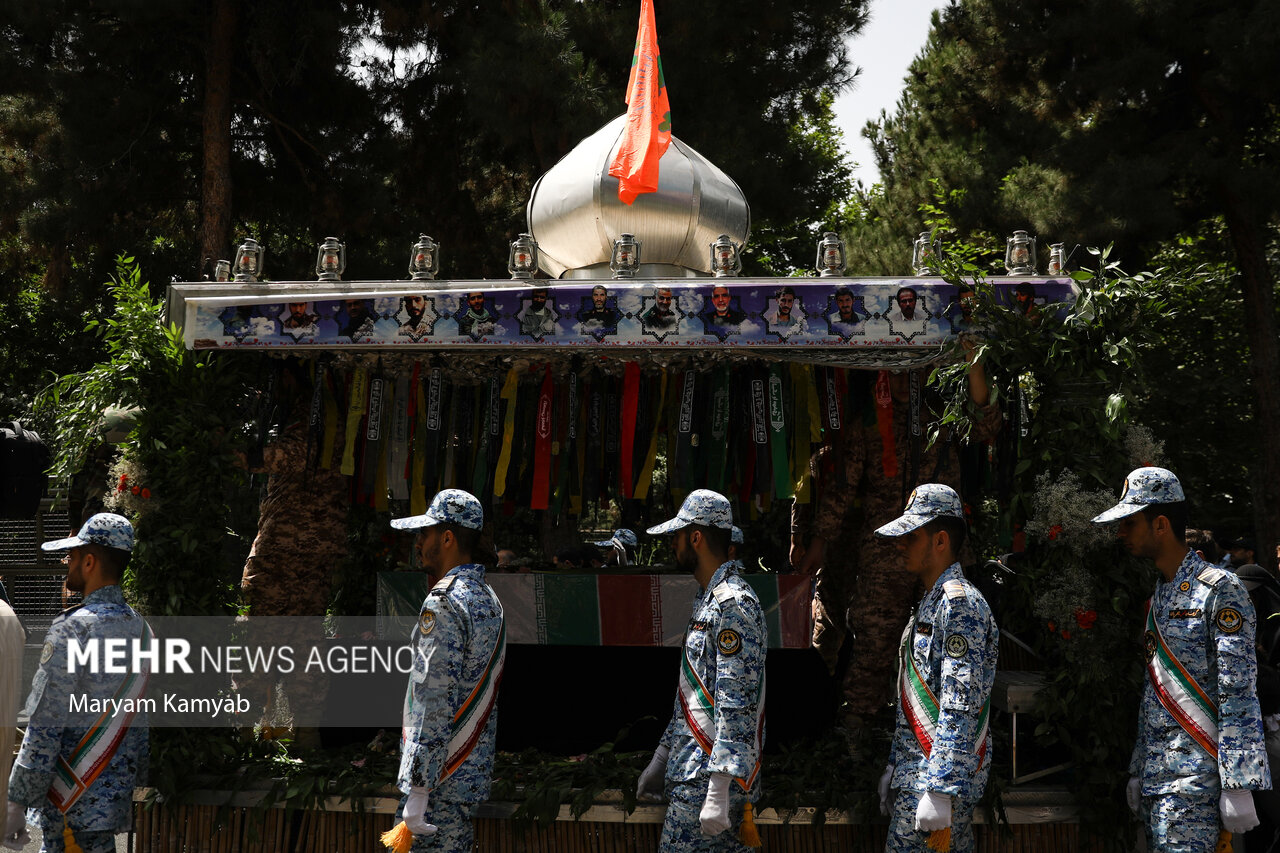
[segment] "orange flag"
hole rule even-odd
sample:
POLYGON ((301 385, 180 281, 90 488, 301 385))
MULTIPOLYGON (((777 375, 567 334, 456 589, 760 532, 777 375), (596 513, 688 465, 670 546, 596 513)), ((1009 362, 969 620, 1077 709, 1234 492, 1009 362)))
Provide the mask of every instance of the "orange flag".
POLYGON ((609 174, 619 179, 618 199, 630 206, 638 194, 657 191, 660 161, 671 141, 671 117, 657 41, 652 0, 641 0, 641 13, 626 99, 628 106, 626 120, 618 151, 609 168, 609 174))

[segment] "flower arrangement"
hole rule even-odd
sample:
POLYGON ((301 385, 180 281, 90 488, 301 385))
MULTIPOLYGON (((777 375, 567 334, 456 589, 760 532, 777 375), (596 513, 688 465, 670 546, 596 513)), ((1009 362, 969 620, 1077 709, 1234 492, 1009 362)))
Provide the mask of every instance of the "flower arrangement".
POLYGON ((121 456, 113 465, 108 476, 109 486, 103 500, 104 506, 109 510, 126 516, 136 521, 153 510, 157 503, 149 484, 147 473, 133 457, 121 456))

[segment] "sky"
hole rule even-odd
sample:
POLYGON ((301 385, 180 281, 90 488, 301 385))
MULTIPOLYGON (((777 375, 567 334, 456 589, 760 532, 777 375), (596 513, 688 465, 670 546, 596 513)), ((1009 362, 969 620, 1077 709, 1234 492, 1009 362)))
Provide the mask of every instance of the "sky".
POLYGON ((881 110, 892 112, 904 86, 903 81, 910 63, 923 47, 927 38, 932 10, 947 5, 941 0, 873 0, 870 9, 870 21, 860 34, 849 41, 849 60, 863 70, 850 88, 837 97, 834 107, 837 126, 844 134, 844 149, 855 164, 854 177, 869 185, 878 179, 869 144, 860 133, 867 121, 878 118, 881 110))

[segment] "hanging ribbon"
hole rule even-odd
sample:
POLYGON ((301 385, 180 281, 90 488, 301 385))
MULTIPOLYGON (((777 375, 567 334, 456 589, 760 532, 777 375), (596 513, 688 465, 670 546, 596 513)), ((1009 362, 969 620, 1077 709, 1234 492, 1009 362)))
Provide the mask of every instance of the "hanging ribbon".
POLYGON ((516 402, 518 391, 518 377, 514 367, 508 371, 500 396, 506 404, 505 419, 501 448, 494 479, 494 496, 501 498, 506 494, 507 480, 511 457, 515 426, 516 402))
POLYGON ((668 469, 668 480, 678 477, 681 492, 689 492, 693 487, 694 471, 691 457, 695 438, 695 422, 694 405, 697 386, 697 374, 692 370, 687 370, 682 373, 679 391, 679 405, 672 465, 668 469))
POLYGON ((345 440, 340 472, 346 475, 354 475, 356 471, 356 443, 363 438, 360 427, 367 403, 368 377, 367 369, 358 366, 352 373, 345 429, 345 440))
POLYGON ((382 367, 380 359, 373 375, 368 384, 368 399, 363 437, 363 449, 358 458, 360 473, 357 496, 360 502, 375 507, 378 491, 377 485, 380 475, 385 486, 385 462, 382 458, 383 443, 383 418, 386 393, 386 382, 382 374, 382 367))
POLYGON ((612 378, 605 378, 604 413, 605 443, 602 485, 602 491, 613 494, 618 480, 620 440, 619 417, 621 400, 617 380, 612 378))
POLYGON ((764 486, 769 480, 769 463, 768 382, 768 373, 754 375, 750 381, 750 401, 751 444, 754 450, 754 463, 752 467, 752 476, 744 479, 741 493, 743 502, 748 501, 751 494, 761 494, 772 489, 764 486))
POLYGON ((640 382, 640 367, 637 361, 627 362, 624 371, 621 419, 621 431, 619 443, 620 455, 620 482, 623 498, 630 499, 633 494, 633 453, 636 434, 636 424, 640 382))
POLYGON ((484 414, 481 427, 481 432, 477 447, 477 455, 472 485, 472 492, 481 502, 483 506, 488 506, 491 501, 492 491, 493 446, 501 433, 501 385, 497 376, 493 375, 489 377, 484 388, 484 414))
POLYGON ((420 365, 415 361, 411 385, 413 396, 413 450, 411 468, 410 511, 412 515, 423 515, 427 508, 426 491, 424 479, 427 459, 427 392, 420 378, 420 365))
POLYGON ((652 482, 657 452, 659 430, 657 420, 665 402, 668 382, 668 373, 664 369, 661 375, 659 392, 652 410, 655 414, 653 427, 650 431, 650 439, 643 466, 641 470, 634 494, 635 499, 643 501, 647 499, 652 482))
POLYGON ((535 428, 534 467, 530 508, 536 510, 548 509, 549 505, 551 462, 554 423, 553 412, 553 382, 549 364, 545 369, 538 397, 535 428))
POLYGON ((811 431, 809 396, 814 390, 812 368, 809 364, 790 363, 789 368, 791 383, 794 424, 791 433, 791 442, 789 462, 791 479, 795 501, 800 504, 809 504, 811 493, 811 479, 808 474, 808 460, 810 455, 811 431))
POLYGON ((841 375, 836 368, 824 368, 824 384, 826 404, 826 419, 828 428, 834 432, 838 432, 842 429, 843 419, 841 406, 842 396, 838 387, 838 382, 841 375))
MULTIPOLYGON (((923 442, 921 423, 922 389, 922 373, 917 370, 911 370, 908 375, 909 379, 909 464, 909 482, 903 484, 902 501, 904 506, 907 492, 920 482, 920 462, 923 442)), ((941 461, 941 452, 938 457, 941 461)))
POLYGON ((785 390, 782 375, 782 366, 774 362, 769 368, 767 382, 769 429, 769 441, 773 478, 773 496, 779 499, 791 499, 793 495, 786 422, 785 390))
POLYGON ((371 492, 371 505, 379 511, 386 511, 388 507, 388 468, 390 464, 391 438, 391 414, 394 410, 394 385, 390 380, 382 379, 383 399, 377 418, 379 433, 379 442, 376 448, 377 452, 371 455, 374 467, 374 482, 371 492))
POLYGON ((318 361, 311 361, 308 372, 312 383, 312 392, 309 408, 306 447, 304 457, 307 461, 308 468, 314 468, 318 460, 320 448, 323 440, 324 418, 324 365, 318 361))
POLYGON ((584 456, 580 469, 583 473, 582 498, 586 503, 598 499, 600 488, 600 474, 602 470, 603 426, 603 414, 604 396, 601 378, 597 378, 587 388, 586 439, 584 443, 584 456))
POLYGON ((876 421, 881 441, 881 460, 883 473, 886 478, 892 478, 898 476, 898 467, 893 426, 893 404, 888 371, 879 371, 875 386, 876 421))
POLYGON ((730 374, 728 367, 719 367, 713 377, 713 388, 711 396, 711 420, 710 435, 711 441, 707 457, 708 470, 707 475, 708 488, 723 493, 725 488, 725 471, 729 448, 728 434, 731 409, 730 374))
POLYGON ((577 464, 577 440, 579 402, 578 397, 579 379, 576 360, 563 391, 563 405, 559 409, 558 425, 559 447, 552 450, 558 452, 558 466, 556 472, 556 484, 551 509, 554 516, 558 517, 563 513, 566 500, 571 500, 577 464))
POLYGON ((339 419, 342 405, 338 391, 338 382, 331 369, 325 366, 321 380, 324 390, 323 438, 320 451, 319 468, 331 471, 333 464, 333 455, 337 440, 339 419))
POLYGON ((410 377, 402 374, 396 378, 393 391, 394 403, 392 413, 391 443, 388 455, 387 471, 388 491, 394 500, 407 500, 409 496, 409 470, 411 423, 409 411, 412 405, 411 384, 410 377))

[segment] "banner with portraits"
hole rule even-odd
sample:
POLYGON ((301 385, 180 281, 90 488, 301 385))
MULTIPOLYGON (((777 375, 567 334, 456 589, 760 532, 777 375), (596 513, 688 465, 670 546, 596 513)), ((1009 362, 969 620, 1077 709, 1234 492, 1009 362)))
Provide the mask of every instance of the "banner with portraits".
MULTIPOLYGON (((169 318, 181 325, 188 349, 299 349, 434 348, 695 347, 788 349, 796 347, 933 348, 969 328, 968 307, 955 286, 936 278, 830 278, 732 278, 584 281, 321 282, 176 284, 170 287, 169 318)), ((1068 278, 1056 279, 995 279, 996 291, 1012 310, 1028 313, 1047 303, 1073 301, 1077 288, 1068 278)))

